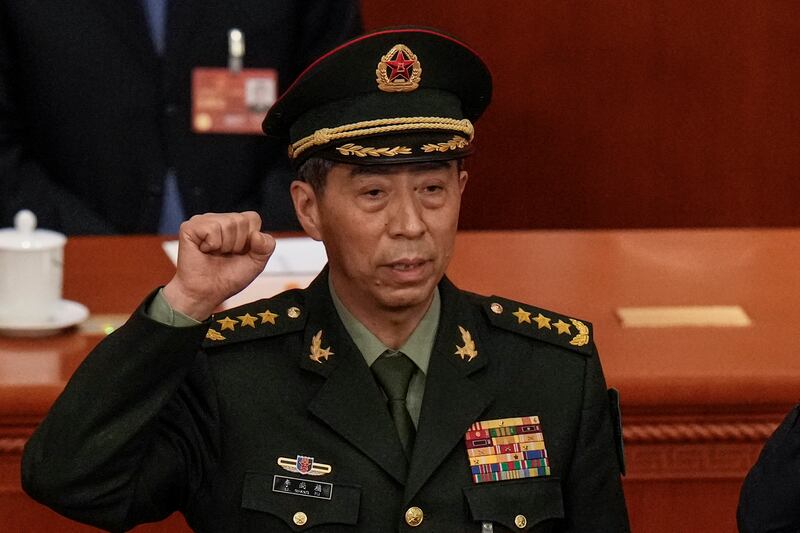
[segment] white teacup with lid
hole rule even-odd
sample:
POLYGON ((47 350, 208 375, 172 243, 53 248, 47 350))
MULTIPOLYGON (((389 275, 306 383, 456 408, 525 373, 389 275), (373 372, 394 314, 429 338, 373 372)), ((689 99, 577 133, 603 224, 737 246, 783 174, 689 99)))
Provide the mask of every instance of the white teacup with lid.
POLYGON ((37 218, 30 210, 22 210, 14 217, 14 228, 0 229, 0 326, 5 327, 21 327, 51 323, 58 320, 57 314, 62 295, 64 246, 66 242, 66 235, 50 230, 36 229, 37 218))

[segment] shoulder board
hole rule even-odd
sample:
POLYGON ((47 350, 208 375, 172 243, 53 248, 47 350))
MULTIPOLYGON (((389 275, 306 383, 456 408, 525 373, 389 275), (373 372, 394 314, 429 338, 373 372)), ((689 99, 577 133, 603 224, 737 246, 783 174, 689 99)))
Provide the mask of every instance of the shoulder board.
POLYGON ((497 327, 577 352, 590 357, 594 351, 592 340, 592 327, 590 323, 526 304, 495 296, 482 298, 481 305, 491 324, 497 327))
POLYGON ((215 314, 210 319, 211 323, 203 344, 203 348, 212 348, 218 346, 261 338, 270 337, 301 330, 305 327, 306 315, 303 304, 303 299, 299 290, 291 290, 269 299, 263 299, 215 314))

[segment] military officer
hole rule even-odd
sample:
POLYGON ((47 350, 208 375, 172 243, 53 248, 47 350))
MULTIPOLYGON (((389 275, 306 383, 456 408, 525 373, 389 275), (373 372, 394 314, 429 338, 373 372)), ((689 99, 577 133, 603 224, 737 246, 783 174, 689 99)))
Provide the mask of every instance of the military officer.
POLYGON ((628 522, 620 481, 622 458, 615 443, 615 422, 589 322, 500 297, 485 297, 459 290, 443 276, 453 250, 461 199, 468 177, 460 162, 475 146, 474 124, 491 100, 491 76, 478 55, 458 39, 427 28, 402 28, 381 31, 355 39, 315 61, 272 108, 264 123, 265 133, 285 139, 299 178, 290 187, 296 213, 306 233, 325 244, 330 263, 311 285, 208 317, 229 296, 244 288, 263 268, 275 246, 254 212, 196 216, 181 227, 178 267, 174 278, 88 356, 25 449, 22 480, 28 493, 68 517, 116 531, 182 511, 191 527, 200 531, 558 531, 627 532, 628 522))

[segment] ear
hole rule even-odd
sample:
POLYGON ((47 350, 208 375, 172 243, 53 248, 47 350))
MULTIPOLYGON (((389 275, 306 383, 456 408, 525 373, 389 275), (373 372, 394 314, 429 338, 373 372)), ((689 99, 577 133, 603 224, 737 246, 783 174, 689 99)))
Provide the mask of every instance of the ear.
POLYGON ((460 170, 459 173, 458 180, 460 192, 463 195, 468 178, 468 173, 464 170, 460 170))
POLYGON ((301 225, 306 233, 314 240, 321 241, 322 237, 319 221, 319 203, 316 193, 311 185, 303 181, 296 180, 291 183, 290 191, 296 214, 301 225))

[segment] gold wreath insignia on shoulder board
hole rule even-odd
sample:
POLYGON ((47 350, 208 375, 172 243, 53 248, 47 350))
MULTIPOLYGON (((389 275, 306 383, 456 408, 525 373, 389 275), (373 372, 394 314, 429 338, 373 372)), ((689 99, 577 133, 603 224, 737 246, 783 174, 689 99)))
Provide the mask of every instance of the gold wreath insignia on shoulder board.
POLYGON ((458 325, 462 338, 463 346, 456 345, 456 350, 454 354, 459 356, 462 360, 466 360, 469 362, 479 355, 474 342, 469 331, 458 325))
POLYGON ((409 92, 417 89, 421 80, 422 66, 416 55, 406 45, 397 43, 379 61, 376 71, 376 80, 379 90, 386 92, 409 92))
POLYGON ((224 336, 220 333, 212 328, 209 328, 206 334, 205 338, 214 341, 219 341, 226 340, 226 337, 224 336))
POLYGON ((330 356, 335 353, 329 348, 322 348, 322 329, 312 338, 309 357, 313 362, 322 363, 323 358, 326 362, 330 356))
POLYGON ((569 319, 576 328, 578 330, 578 334, 570 341, 570 344, 576 346, 582 346, 587 345, 590 339, 589 332, 589 328, 582 322, 578 320, 574 319, 569 319))

